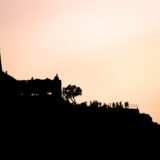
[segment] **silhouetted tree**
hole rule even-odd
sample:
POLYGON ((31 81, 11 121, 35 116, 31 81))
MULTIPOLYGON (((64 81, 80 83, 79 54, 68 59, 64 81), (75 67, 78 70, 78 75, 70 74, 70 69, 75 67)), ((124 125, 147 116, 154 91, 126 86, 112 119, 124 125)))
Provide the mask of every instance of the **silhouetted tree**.
POLYGON ((63 88, 62 94, 64 99, 67 100, 72 100, 70 101, 74 104, 76 104, 76 102, 75 97, 81 95, 82 95, 82 89, 81 88, 76 86, 77 85, 68 85, 68 86, 63 88))

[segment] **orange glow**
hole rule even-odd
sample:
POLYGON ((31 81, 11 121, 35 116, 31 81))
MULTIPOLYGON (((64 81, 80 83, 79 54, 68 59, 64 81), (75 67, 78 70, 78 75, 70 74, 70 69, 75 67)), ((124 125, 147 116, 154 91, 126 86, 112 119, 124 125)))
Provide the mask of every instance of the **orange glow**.
POLYGON ((160 57, 160 23, 159 19, 160 15, 160 1, 158 0, 75 0, 16 0, 12 1, 8 0, 0 0, 0 46, 2 53, 3 69, 18 79, 30 79, 32 76, 42 78, 53 78, 57 72, 63 81, 63 86, 70 84, 75 84, 81 87, 83 91, 83 96, 79 98, 79 101, 84 101, 97 100, 108 103, 115 101, 129 101, 138 104, 141 112, 149 113, 153 118, 154 121, 160 122, 160 73, 159 71, 160 65, 159 61, 160 57))

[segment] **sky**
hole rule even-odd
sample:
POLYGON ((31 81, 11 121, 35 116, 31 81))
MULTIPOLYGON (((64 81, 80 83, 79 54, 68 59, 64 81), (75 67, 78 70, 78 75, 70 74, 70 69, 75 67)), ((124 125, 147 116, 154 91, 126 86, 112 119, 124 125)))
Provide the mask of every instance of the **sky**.
POLYGON ((58 73, 64 87, 71 83, 81 87, 83 91, 83 95, 76 99, 80 102, 93 100, 97 100, 105 103, 120 102, 128 101, 132 104, 137 104, 141 113, 146 113, 150 114, 155 122, 160 122, 160 62, 160 1, 158 0, 0 0, 0 43, 3 65, 3 70, 18 79, 43 78, 53 78, 58 73))

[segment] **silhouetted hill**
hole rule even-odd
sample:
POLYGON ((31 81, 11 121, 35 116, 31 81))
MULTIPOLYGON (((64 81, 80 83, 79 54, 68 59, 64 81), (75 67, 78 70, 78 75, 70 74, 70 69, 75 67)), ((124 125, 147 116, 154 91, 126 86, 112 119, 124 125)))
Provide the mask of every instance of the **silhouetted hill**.
MULTIPOLYGON (((67 158, 96 158, 101 159, 109 157, 116 158, 145 158, 158 159, 159 147, 157 147, 160 143, 160 126, 157 124, 152 122, 152 118, 146 114, 140 114, 138 110, 111 108, 105 110, 101 108, 93 109, 87 107, 83 105, 77 105, 75 106, 62 100, 54 100, 52 96, 48 96, 44 97, 16 97, 8 98, 7 100, 3 99, 1 105, 1 115, 3 130, 2 128, 3 135, 7 136, 6 143, 8 141, 13 143, 11 147, 15 147, 15 143, 19 145, 18 150, 23 149, 19 146, 29 146, 33 150, 37 150, 42 152, 46 150, 52 150, 53 155, 61 157, 63 154, 67 158)), ((25 154, 26 150, 22 150, 25 154)))
POLYGON ((113 159, 115 158, 120 159, 124 158, 129 159, 146 159, 148 158, 158 160, 160 159, 160 148, 156 146, 160 145, 160 125, 152 122, 152 118, 147 114, 141 114, 138 109, 128 109, 129 105, 127 101, 123 106, 122 102, 113 103, 112 105, 103 105, 96 101, 92 102, 88 107, 86 103, 76 104, 75 97, 82 94, 81 88, 74 85, 70 85, 63 90, 63 95, 64 99, 73 101, 74 105, 62 99, 62 82, 59 78, 58 74, 52 79, 36 79, 32 78, 29 80, 17 80, 3 71, 2 69, 1 56, 0 57, 0 111, 1 123, 0 127, 1 131, 1 144, 2 148, 1 152, 5 154, 5 159, 11 159, 10 156, 14 159, 36 159, 40 157, 42 159, 72 159, 113 159))

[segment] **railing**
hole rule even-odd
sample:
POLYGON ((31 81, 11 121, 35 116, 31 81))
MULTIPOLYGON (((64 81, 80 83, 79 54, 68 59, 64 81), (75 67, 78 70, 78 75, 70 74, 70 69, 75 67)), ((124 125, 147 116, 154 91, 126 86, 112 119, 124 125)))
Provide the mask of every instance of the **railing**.
POLYGON ((136 104, 130 104, 129 107, 129 109, 138 109, 138 105, 136 104))

